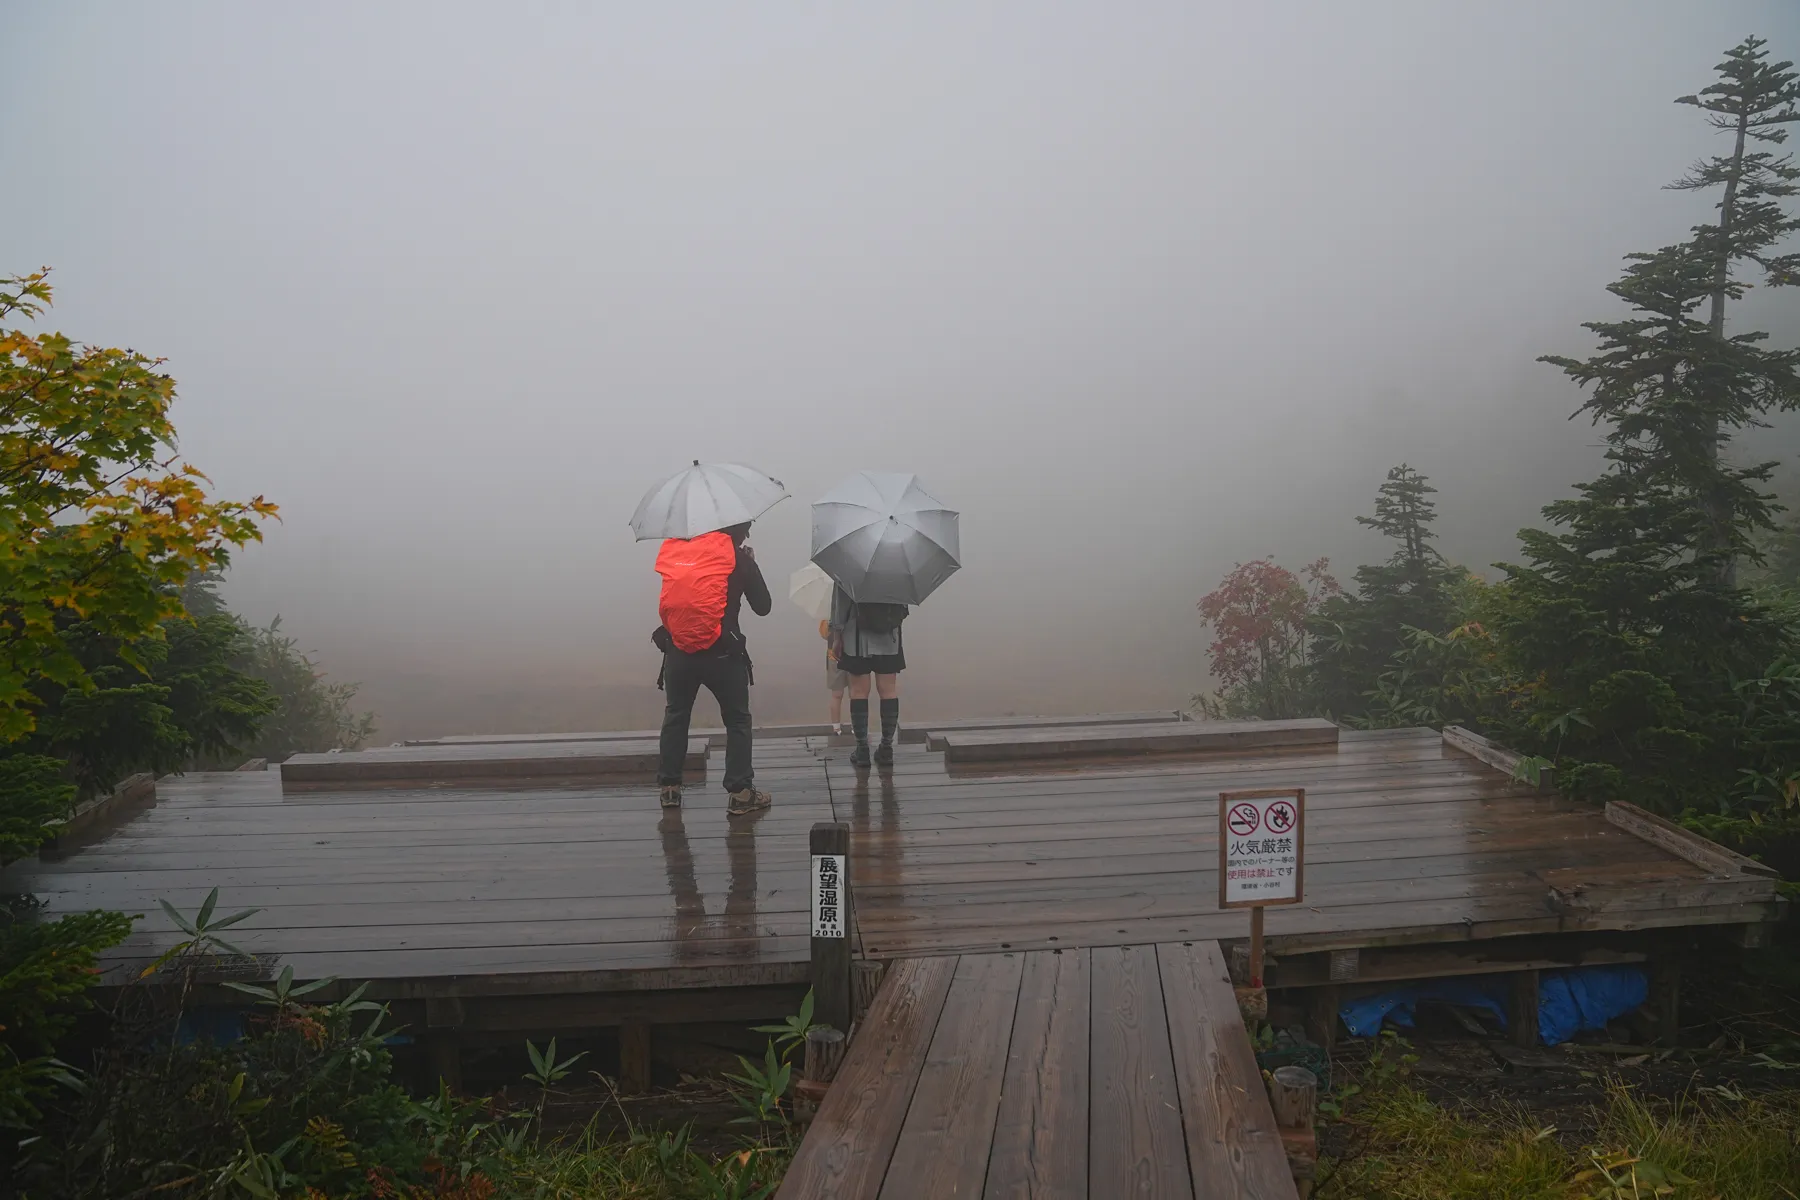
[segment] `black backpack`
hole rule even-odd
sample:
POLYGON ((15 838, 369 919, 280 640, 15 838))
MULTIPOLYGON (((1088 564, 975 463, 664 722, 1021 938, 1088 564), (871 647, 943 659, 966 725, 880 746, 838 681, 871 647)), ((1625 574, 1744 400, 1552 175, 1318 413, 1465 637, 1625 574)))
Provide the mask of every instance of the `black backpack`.
POLYGON ((886 634, 899 629, 909 611, 907 605, 881 602, 859 602, 856 607, 857 622, 861 629, 871 634, 886 634))

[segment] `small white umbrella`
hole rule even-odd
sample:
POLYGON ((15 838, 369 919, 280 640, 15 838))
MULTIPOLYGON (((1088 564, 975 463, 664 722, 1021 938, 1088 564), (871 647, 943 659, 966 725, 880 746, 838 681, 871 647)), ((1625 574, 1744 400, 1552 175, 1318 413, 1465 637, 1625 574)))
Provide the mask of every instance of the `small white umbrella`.
POLYGON ((914 475, 861 472, 848 478, 813 505, 812 559, 857 602, 918 605, 960 567, 959 515, 931 496, 914 475))
POLYGON ((835 582, 817 565, 809 562, 794 572, 790 579, 790 599, 815 620, 824 621, 830 618, 835 582))
POLYGON ((743 464, 702 464, 696 459, 691 466, 651 488, 642 498, 630 522, 637 541, 672 538, 688 539, 756 519, 788 495, 782 482, 743 464))

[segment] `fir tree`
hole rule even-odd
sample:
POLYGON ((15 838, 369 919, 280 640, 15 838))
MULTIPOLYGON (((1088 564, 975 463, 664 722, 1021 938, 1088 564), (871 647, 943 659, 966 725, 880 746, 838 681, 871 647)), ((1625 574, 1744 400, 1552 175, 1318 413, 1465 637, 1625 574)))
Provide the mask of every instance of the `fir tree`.
POLYGON ((1355 716, 1366 711, 1369 695, 1412 629, 1438 634, 1447 629, 1453 613, 1452 585, 1462 573, 1432 548, 1435 507, 1428 478, 1404 463, 1391 469, 1377 493, 1374 517, 1357 516, 1358 523, 1378 530, 1396 544, 1387 562, 1357 568, 1355 591, 1326 599, 1312 620, 1314 680, 1321 707, 1338 716, 1355 716))
MULTIPOLYGON (((1753 263, 1774 286, 1794 282, 1800 255, 1775 255, 1771 250, 1800 225, 1780 202, 1795 194, 1800 171, 1788 156, 1755 147, 1784 144, 1788 125, 1800 120, 1800 81, 1787 62, 1769 63, 1764 39, 1752 37, 1731 50, 1716 68, 1720 80, 1698 94, 1680 97, 1677 102, 1708 112, 1710 125, 1733 139, 1732 153, 1703 160, 1669 187, 1679 190, 1722 189, 1716 222, 1696 227, 1689 249, 1705 282, 1707 331, 1714 340, 1725 343, 1726 302, 1743 294, 1733 273, 1739 263, 1753 263)), ((1705 497, 1709 523, 1703 543, 1728 585, 1735 582, 1735 519, 1729 494, 1705 497)), ((1728 365, 1696 363, 1699 388, 1729 392, 1735 384, 1728 365)), ((1700 442, 1715 456, 1725 437, 1703 434, 1700 442)), ((1720 425, 1732 424, 1721 415, 1720 425)))
POLYGON ((1624 319, 1587 324, 1600 343, 1591 358, 1545 357, 1589 392, 1581 410, 1605 430, 1607 469, 1544 512, 1556 530, 1522 530, 1525 565, 1513 567, 1496 618, 1510 669, 1523 689, 1509 734, 1513 740, 1561 758, 1568 785, 1591 796, 1648 795, 1668 808, 1729 805, 1740 777, 1741 680, 1757 676, 1789 646, 1790 630, 1735 585, 1734 562, 1757 554, 1757 535, 1771 528, 1770 463, 1732 467, 1722 453, 1732 434, 1773 411, 1800 408, 1800 351, 1767 348, 1765 333, 1724 333, 1724 303, 1742 297, 1748 285, 1732 273, 1737 263, 1754 262, 1777 284, 1792 279, 1794 259, 1773 254, 1775 243, 1797 226, 1779 207, 1800 175, 1789 158, 1745 151, 1747 141, 1780 143, 1795 117, 1796 77, 1785 63, 1767 64, 1759 39, 1747 39, 1719 68, 1723 81, 1688 101, 1716 113, 1715 124, 1740 131, 1735 154, 1701 164, 1679 187, 1726 186, 1718 224, 1697 227, 1690 241, 1630 257, 1625 277, 1608 288, 1632 310, 1624 319))

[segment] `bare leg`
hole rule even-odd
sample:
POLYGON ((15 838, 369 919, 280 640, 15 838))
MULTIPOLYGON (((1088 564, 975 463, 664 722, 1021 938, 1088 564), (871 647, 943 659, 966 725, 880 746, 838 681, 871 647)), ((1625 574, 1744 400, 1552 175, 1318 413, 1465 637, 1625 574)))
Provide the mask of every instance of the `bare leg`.
POLYGON ((899 674, 878 674, 873 676, 879 697, 885 700, 897 699, 899 695, 898 684, 899 674))
POLYGON ((835 690, 830 693, 830 723, 834 726, 840 725, 844 695, 843 690, 835 690))
POLYGON ((861 675, 853 675, 849 677, 849 693, 852 700, 867 700, 870 692, 873 676, 866 674, 861 675))

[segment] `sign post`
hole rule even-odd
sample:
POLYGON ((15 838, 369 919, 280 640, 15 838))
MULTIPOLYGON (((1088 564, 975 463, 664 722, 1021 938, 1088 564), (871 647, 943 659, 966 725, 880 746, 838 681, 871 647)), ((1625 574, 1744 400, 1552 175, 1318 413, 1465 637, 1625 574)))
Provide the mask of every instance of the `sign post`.
POLYGON ((1249 987, 1263 988, 1264 907, 1300 903, 1303 895, 1305 789, 1297 788, 1221 792, 1219 808, 1219 868, 1221 909, 1249 908, 1251 912, 1249 987))
POLYGON ((811 973, 817 1022, 848 1032, 852 1017, 851 952, 851 900, 848 872, 849 826, 841 822, 818 822, 810 831, 810 925, 811 973))

